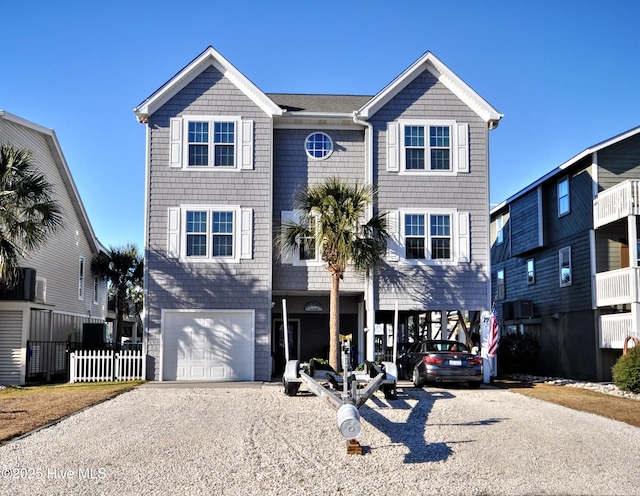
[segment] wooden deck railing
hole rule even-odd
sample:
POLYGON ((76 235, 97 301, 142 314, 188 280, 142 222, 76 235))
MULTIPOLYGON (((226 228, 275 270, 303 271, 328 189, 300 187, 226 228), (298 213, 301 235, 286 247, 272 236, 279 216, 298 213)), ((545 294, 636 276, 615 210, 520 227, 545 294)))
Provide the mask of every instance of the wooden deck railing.
POLYGON ((625 339, 629 336, 639 337, 637 330, 633 328, 633 323, 632 314, 630 312, 621 314, 602 315, 600 318, 600 348, 622 349, 625 339))
POLYGON ((640 215, 640 181, 636 180, 626 180, 599 193, 593 201, 593 207, 594 229, 607 224, 626 217, 630 215, 640 215))

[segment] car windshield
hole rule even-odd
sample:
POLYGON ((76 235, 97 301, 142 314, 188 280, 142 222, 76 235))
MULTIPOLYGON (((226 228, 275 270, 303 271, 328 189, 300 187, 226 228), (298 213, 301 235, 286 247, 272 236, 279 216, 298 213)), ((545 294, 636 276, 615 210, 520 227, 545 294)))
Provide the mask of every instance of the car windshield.
POLYGON ((455 341, 442 340, 438 341, 426 341, 426 351, 453 351, 470 352, 469 348, 463 343, 455 341))

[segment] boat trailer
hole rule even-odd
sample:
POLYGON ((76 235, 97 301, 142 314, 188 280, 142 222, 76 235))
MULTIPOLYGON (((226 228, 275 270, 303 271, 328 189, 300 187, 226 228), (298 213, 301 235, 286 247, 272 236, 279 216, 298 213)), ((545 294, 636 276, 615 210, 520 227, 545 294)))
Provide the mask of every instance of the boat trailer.
POLYGON ((341 361, 343 373, 339 374, 332 370, 319 369, 314 366, 314 359, 309 363, 302 363, 298 360, 287 360, 283 376, 284 391, 287 396, 295 396, 303 382, 310 391, 321 399, 336 411, 337 422, 340 432, 347 440, 347 454, 362 454, 362 449, 356 438, 360 435, 362 428, 360 420, 359 409, 378 389, 382 388, 386 400, 397 400, 397 368, 394 362, 383 362, 379 364, 364 361, 364 371, 351 371, 350 348, 351 335, 345 336, 341 335, 341 361))

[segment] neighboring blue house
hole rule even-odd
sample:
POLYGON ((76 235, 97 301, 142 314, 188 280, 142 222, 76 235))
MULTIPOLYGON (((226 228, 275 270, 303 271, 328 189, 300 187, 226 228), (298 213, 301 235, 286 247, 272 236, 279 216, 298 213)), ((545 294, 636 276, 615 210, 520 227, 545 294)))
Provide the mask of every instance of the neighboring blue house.
POLYGON ((388 351, 387 330, 393 322, 397 303, 402 341, 420 333, 470 336, 468 325, 478 326, 480 312, 490 308, 488 134, 503 117, 429 51, 375 96, 265 94, 210 46, 134 110, 138 120, 146 125, 145 336, 149 380, 268 380, 282 373, 283 299, 287 301, 292 356, 302 359, 327 356, 330 276, 315 252, 281 257, 274 245, 281 221, 295 217, 291 204, 293 193, 307 183, 318 184, 331 175, 377 186, 375 209, 387 212, 392 238, 383 268, 368 280, 349 271, 341 285, 341 331, 353 334, 360 359, 388 351))
POLYGON ((545 375, 585 380, 611 381, 611 368, 620 356, 626 339, 640 336, 640 240, 637 221, 640 210, 640 126, 588 148, 491 210, 491 262, 493 283, 503 333, 512 332, 528 333, 540 341, 541 349, 538 372, 545 375))

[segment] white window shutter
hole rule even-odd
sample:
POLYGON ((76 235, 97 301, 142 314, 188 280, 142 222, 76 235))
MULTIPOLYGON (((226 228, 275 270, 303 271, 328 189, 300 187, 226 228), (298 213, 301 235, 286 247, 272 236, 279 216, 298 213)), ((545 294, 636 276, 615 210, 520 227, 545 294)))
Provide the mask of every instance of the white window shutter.
POLYGON ((249 170, 254 168, 253 156, 254 130, 254 120, 242 120, 241 124, 242 128, 241 137, 241 169, 245 169, 249 170))
POLYGON ((172 207, 168 209, 168 229, 167 252, 169 258, 175 258, 179 257, 180 235, 180 208, 176 207, 172 207))
POLYGON ((470 262, 470 216, 468 212, 458 212, 457 215, 458 243, 458 253, 457 260, 461 263, 466 263, 470 262))
POLYGON ((399 140, 400 136, 399 129, 399 123, 395 122, 390 122, 387 126, 387 171, 394 172, 399 172, 399 162, 400 145, 399 140))
MULTIPOLYGON (((281 211, 281 234, 284 235, 285 227, 288 222, 295 222, 295 215, 293 211, 281 211)), ((295 259, 295 255, 292 249, 285 249, 281 246, 281 264, 293 264, 295 259)))
POLYGON ((181 118, 170 118, 170 167, 182 167, 182 126, 183 122, 181 118))
POLYGON ((457 166, 456 168, 457 172, 469 172, 469 128, 468 124, 464 123, 462 124, 456 124, 456 153, 457 166))
POLYGON ((400 244, 399 235, 400 237, 399 222, 400 212, 396 210, 392 211, 388 211, 386 216, 387 218, 387 229, 389 236, 387 243, 387 247, 386 260, 392 262, 396 262, 399 260, 400 248, 400 244))
POLYGON ((252 257, 253 222, 253 210, 250 208, 242 208, 240 214, 240 234, 241 244, 240 259, 251 259, 252 257))

